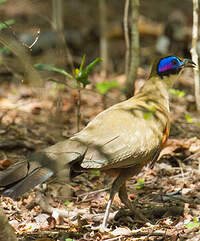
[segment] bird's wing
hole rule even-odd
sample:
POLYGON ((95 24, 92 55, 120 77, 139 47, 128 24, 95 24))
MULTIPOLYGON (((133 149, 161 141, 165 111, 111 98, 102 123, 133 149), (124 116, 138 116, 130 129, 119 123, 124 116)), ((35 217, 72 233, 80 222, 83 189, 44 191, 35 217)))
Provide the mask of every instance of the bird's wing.
POLYGON ((47 148, 43 152, 44 158, 44 164, 40 159, 41 166, 47 166, 52 170, 57 173, 69 164, 80 163, 82 168, 106 169, 132 166, 141 163, 141 165, 149 160, 152 160, 156 154, 160 151, 164 133, 168 120, 168 114, 167 110, 162 108, 158 103, 149 103, 139 99, 136 100, 134 96, 133 98, 113 106, 97 115, 82 131, 78 133, 68 140, 60 142, 52 146, 47 148))
POLYGON ((72 139, 77 141, 87 146, 87 150, 81 164, 83 168, 105 169, 114 168, 123 168, 140 164, 145 164, 148 160, 152 160, 156 154, 160 151, 164 134, 168 121, 168 116, 167 111, 158 105, 152 109, 152 104, 141 102, 139 100, 131 103, 130 100, 125 103, 116 105, 98 115, 94 120, 89 123, 87 127, 77 134, 72 139))

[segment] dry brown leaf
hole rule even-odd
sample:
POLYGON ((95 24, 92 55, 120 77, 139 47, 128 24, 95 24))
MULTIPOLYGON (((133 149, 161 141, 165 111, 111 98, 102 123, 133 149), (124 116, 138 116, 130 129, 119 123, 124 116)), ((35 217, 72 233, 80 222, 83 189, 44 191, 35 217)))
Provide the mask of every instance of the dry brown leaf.
POLYGON ((0 160, 0 169, 5 169, 11 165, 12 164, 10 160, 8 159, 2 159, 4 160, 0 160))
POLYGON ((48 238, 42 238, 35 240, 36 241, 56 241, 54 239, 48 238))
POLYGON ((185 148, 186 145, 185 144, 184 140, 170 139, 169 139, 166 144, 164 148, 162 150, 159 156, 159 158, 163 157, 165 155, 173 155, 174 151, 179 148, 185 148))
POLYGON ((129 235, 131 234, 131 230, 127 227, 122 227, 124 228, 119 227, 117 228, 111 232, 112 235, 117 236, 124 235, 122 236, 129 235))
POLYGON ((12 103, 9 99, 5 98, 0 98, 0 108, 3 110, 7 110, 12 109, 16 107, 16 105, 12 103))
POLYGON ((192 153, 196 153, 196 152, 200 151, 200 139, 196 138, 198 137, 194 137, 189 139, 186 141, 186 143, 189 147, 189 151, 192 153))

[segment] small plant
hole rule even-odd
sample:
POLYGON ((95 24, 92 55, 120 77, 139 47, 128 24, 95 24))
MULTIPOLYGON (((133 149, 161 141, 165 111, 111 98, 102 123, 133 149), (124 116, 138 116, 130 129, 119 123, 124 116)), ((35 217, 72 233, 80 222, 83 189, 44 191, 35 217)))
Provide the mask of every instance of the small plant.
POLYGON ((194 227, 200 228, 200 223, 197 217, 195 217, 194 216, 193 221, 191 221, 186 224, 186 228, 189 228, 187 229, 192 228, 196 228, 194 227))
POLYGON ((66 76, 67 78, 72 79, 73 79, 73 76, 66 72, 64 69, 58 68, 49 64, 43 64, 37 63, 39 64, 35 64, 35 67, 40 70, 44 70, 49 71, 57 72, 66 76))
POLYGON ((119 85, 117 81, 109 81, 111 82, 106 82, 98 83, 97 82, 96 87, 100 94, 104 95, 112 88, 118 87, 118 85, 119 85))
MULTIPOLYGON (((57 72, 64 75, 66 77, 66 81, 70 79, 76 81, 76 83, 78 91, 77 110, 77 131, 81 130, 80 129, 80 114, 81 92, 81 88, 85 88, 86 86, 90 84, 90 82, 88 79, 89 72, 94 68, 96 64, 100 62, 102 60, 99 58, 97 58, 84 68, 85 56, 85 54, 82 59, 81 64, 79 68, 74 69, 72 74, 69 74, 68 72, 61 68, 57 68, 57 67, 47 64, 40 64, 42 63, 35 64, 35 67, 40 70, 43 70, 57 72)), ((67 83, 64 82, 62 83, 67 85, 67 83)))
POLYGON ((85 54, 82 59, 82 61, 80 67, 73 70, 73 74, 70 74, 65 70, 61 68, 58 68, 49 64, 40 64, 42 63, 35 64, 35 67, 40 70, 43 70, 55 72, 65 75, 67 79, 70 79, 75 80, 80 84, 81 84, 84 89, 90 82, 88 79, 88 75, 91 70, 95 67, 95 65, 101 61, 101 59, 99 58, 96 59, 84 68, 83 67, 85 60, 85 54))

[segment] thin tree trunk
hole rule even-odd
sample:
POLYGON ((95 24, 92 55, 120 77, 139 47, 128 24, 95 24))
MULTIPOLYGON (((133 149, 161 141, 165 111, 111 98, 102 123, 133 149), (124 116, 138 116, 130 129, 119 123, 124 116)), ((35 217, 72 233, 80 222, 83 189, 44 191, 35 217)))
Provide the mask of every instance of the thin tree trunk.
POLYGON ((198 0, 193 0, 193 27, 192 40, 192 44, 191 53, 193 62, 196 63, 197 66, 196 67, 194 70, 194 76, 195 88, 195 92, 196 106, 198 111, 200 111, 200 89, 199 76, 199 72, 198 57, 197 50, 198 32, 198 15, 199 11, 198 0))
POLYGON ((64 7, 65 5, 63 0, 52 0, 52 16, 53 28, 57 31, 59 39, 58 43, 57 44, 58 50, 60 51, 59 55, 62 56, 63 61, 63 65, 65 65, 65 54, 67 58, 67 60, 73 72, 74 68, 73 58, 65 40, 64 31, 64 7))
POLYGON ((126 87, 126 97, 129 98, 132 96, 133 96, 135 86, 135 82, 137 78, 137 71, 139 64, 139 32, 138 28, 139 10, 139 0, 131 0, 132 6, 132 17, 131 36, 131 57, 130 70, 127 78, 126 87))
POLYGON ((123 22, 124 26, 124 33, 126 49, 125 58, 125 73, 127 79, 129 71, 130 63, 130 42, 128 28, 128 20, 129 4, 130 0, 126 0, 125 2, 124 13, 124 18, 123 22))
POLYGON ((52 19, 55 27, 57 31, 62 31, 63 29, 63 24, 64 26, 63 21, 63 0, 52 0, 52 19))
POLYGON ((107 30, 107 21, 106 0, 99 0, 99 4, 100 20, 100 57, 101 57, 103 61, 101 63, 101 72, 104 77, 106 76, 108 68, 108 47, 107 30))

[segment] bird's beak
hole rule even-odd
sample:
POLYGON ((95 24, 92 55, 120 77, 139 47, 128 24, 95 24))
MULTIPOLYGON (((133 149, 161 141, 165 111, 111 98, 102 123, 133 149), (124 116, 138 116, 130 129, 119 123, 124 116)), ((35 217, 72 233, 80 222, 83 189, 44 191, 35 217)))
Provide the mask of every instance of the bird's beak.
POLYGON ((188 59, 183 59, 182 64, 182 68, 188 67, 191 68, 195 68, 196 66, 196 65, 192 60, 188 59))

